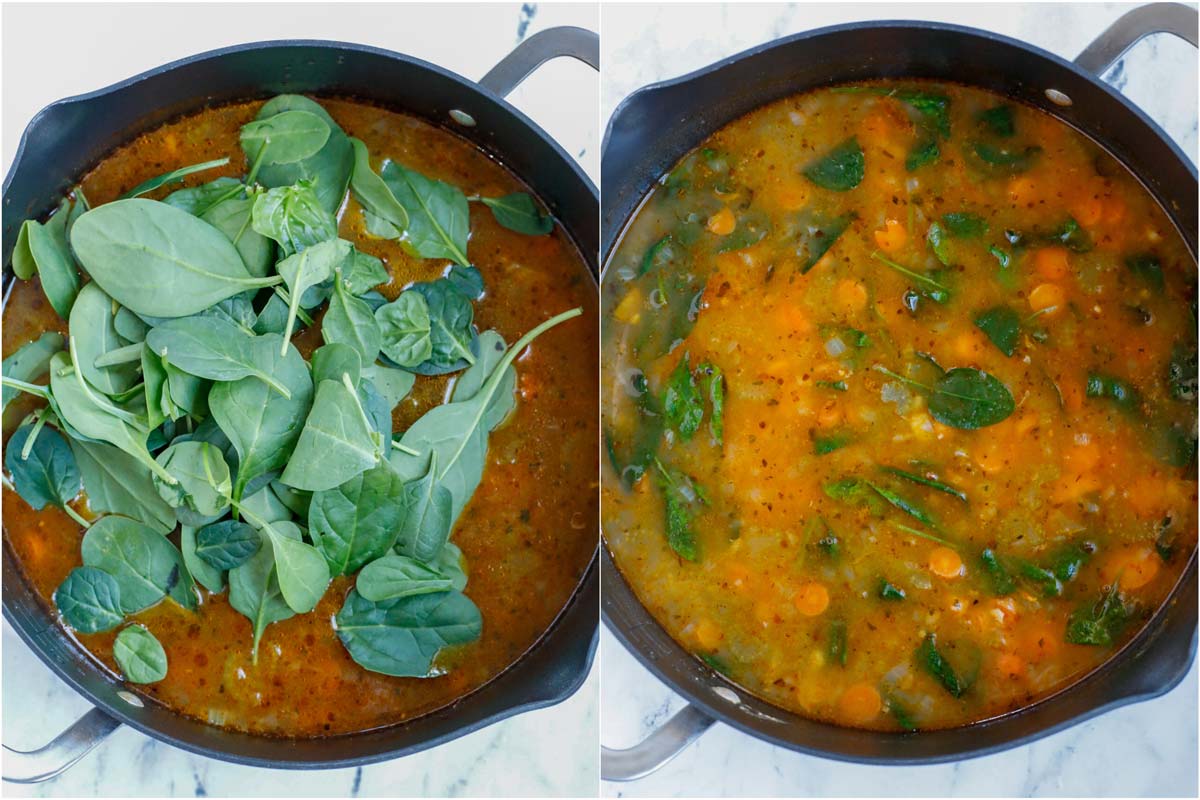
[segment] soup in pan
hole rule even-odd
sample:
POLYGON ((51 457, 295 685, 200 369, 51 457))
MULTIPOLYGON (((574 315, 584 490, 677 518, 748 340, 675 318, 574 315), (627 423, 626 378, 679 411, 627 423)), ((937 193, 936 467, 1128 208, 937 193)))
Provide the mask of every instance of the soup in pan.
POLYGON ((13 256, 14 282, 4 308, 4 540, 27 580, 88 654, 156 701, 212 724, 268 735, 313 736, 353 732, 393 724, 450 704, 512 665, 540 637, 570 598, 596 548, 598 442, 595 284, 572 242, 513 175, 467 142, 415 118, 347 100, 284 97, 212 108, 152 130, 103 159, 45 223, 26 222, 13 256))
POLYGON ((819 720, 868 729, 913 730, 957 726, 1017 709, 1078 679, 1112 655, 1160 605, 1193 555, 1196 541, 1196 269, 1185 244, 1147 192, 1096 144, 1045 113, 984 91, 942 83, 896 82, 829 88, 777 101, 723 127, 664 176, 629 224, 607 267, 602 287, 602 421, 608 456, 602 491, 602 523, 608 548, 642 602, 677 641, 724 676, 773 703, 819 720))

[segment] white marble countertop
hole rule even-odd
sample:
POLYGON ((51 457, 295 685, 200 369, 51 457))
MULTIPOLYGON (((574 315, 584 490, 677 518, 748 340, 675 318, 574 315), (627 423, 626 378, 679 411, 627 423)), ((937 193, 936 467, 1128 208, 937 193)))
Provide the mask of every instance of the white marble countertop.
MULTIPOLYGON (((884 767, 847 764, 806 756, 773 746, 718 724, 660 771, 633 783, 601 783, 604 796, 1197 796, 1197 670, 1195 664, 1182 684, 1163 698, 1117 710, 1043 740, 993 756, 953 764, 922 767, 884 767)), ((1011 35, 1071 59, 1129 6, 1077 4, 992 5, 960 3, 937 5, 836 4, 604 6, 602 38, 602 125, 623 97, 647 83, 681 75, 757 44, 789 34, 836 23, 874 19, 926 19, 970 25, 1011 35)), ((1172 37, 1158 35, 1132 49, 1105 77, 1156 120, 1195 162, 1197 145, 1197 61, 1195 49, 1172 37)), ((606 629, 602 634, 602 741, 609 747, 627 747, 642 739, 684 705, 683 700, 647 672, 606 629)))
MULTIPOLYGON (((341 3, 337 4, 182 5, 160 4, 66 6, 55 4, 5 5, 3 12, 3 167, 6 172, 25 124, 42 106, 63 97, 95 89, 183 56, 241 42, 288 38, 320 38, 364 43, 409 53, 477 80, 525 36, 554 25, 574 25, 598 31, 599 11, 595 5, 532 6, 510 3, 471 7, 341 3)), ((521 715, 424 753, 359 769, 291 772, 236 766, 192 755, 159 743, 131 729, 122 729, 61 777, 37 786, 3 785, 4 796, 377 796, 381 795, 472 796, 530 796, 595 795, 597 780, 598 675, 595 667, 581 690, 559 706, 521 715)), ((5 623, 3 634, 3 742, 19 749, 38 747, 89 709, 87 702, 50 673, 5 623)), ((598 181, 598 136, 595 122, 599 91, 597 74, 581 63, 563 58, 545 65, 508 98, 545 129, 598 181)))

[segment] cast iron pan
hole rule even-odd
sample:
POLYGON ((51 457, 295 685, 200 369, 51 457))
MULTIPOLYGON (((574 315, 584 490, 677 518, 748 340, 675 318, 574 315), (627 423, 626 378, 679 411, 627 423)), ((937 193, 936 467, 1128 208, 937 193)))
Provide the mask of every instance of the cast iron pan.
MULTIPOLYGON (((552 57, 573 56, 598 69, 598 36, 578 28, 553 28, 528 38, 477 84, 436 66, 398 53, 359 45, 319 41, 278 41, 243 45, 206 53, 163 66, 105 89, 52 104, 30 122, 3 186, 3 252, 6 284, 10 276, 8 264, 22 220, 46 214, 79 178, 115 147, 175 117, 210 105, 289 92, 355 97, 414 114, 454 130, 487 151, 527 182, 566 228, 587 261, 594 278, 598 273, 598 191, 570 156, 541 129, 502 98, 533 70, 552 57)), ((4 747, 4 780, 32 783, 52 777, 78 760, 122 723, 188 751, 237 763, 282 768, 322 768, 354 766, 406 755, 447 741, 512 715, 561 702, 581 685, 593 660, 598 634, 598 567, 595 557, 568 604, 530 651, 508 670, 450 707, 396 726, 358 734, 318 739, 267 738, 222 729, 182 716, 154 703, 145 703, 74 644, 23 579, 6 544, 3 559, 3 615, 44 663, 97 707, 48 745, 28 754, 4 747)))
MULTIPOLYGON (((826 85, 886 77, 935 78, 978 86, 1036 105, 1100 143, 1137 175, 1168 213, 1195 258, 1197 230, 1197 169, 1147 116, 1097 77, 1128 48, 1151 32, 1170 32, 1197 44, 1197 11, 1174 3, 1137 8, 1117 21, 1072 63, 1024 43, 984 31, 950 25, 916 22, 870 22, 829 27, 770 42, 683 77, 638 90, 616 109, 606 132, 602 164, 603 247, 607 261, 625 224, 657 178, 715 130, 750 111, 782 97, 826 85)), ((1089 677, 1027 708, 964 728, 905 734, 857 730, 816 722, 776 707, 727 682, 671 639, 639 602, 606 550, 602 547, 603 617, 614 634, 648 669, 691 703, 650 737, 630 750, 602 750, 602 776, 609 780, 631 780, 657 769, 718 720, 779 746, 835 759, 876 764, 928 764, 980 756, 1040 738, 1120 705, 1161 695, 1175 686, 1187 672, 1196 651, 1197 575, 1195 552, 1167 601, 1137 636, 1089 677)))

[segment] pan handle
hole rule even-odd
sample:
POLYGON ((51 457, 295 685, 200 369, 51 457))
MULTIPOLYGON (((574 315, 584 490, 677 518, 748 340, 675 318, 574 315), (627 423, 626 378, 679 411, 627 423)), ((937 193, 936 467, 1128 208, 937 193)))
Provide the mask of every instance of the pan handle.
POLYGON ((560 57, 571 57, 581 61, 598 71, 600 59, 599 38, 596 33, 578 27, 560 26, 541 31, 526 39, 492 68, 479 82, 480 86, 502 97, 506 96, 534 71, 549 60, 560 57))
POLYGON ((80 760, 121 726, 121 722, 98 708, 93 708, 46 745, 31 751, 18 751, 3 745, 3 781, 26 784, 43 782, 57 776, 80 760))
POLYGON ((663 725, 633 747, 626 749, 601 748, 601 776, 603 780, 618 781, 632 781, 650 774, 665 765, 712 726, 715 720, 693 705, 687 705, 663 725))
POLYGON ((1122 15, 1085 48, 1073 61, 1076 65, 1098 76, 1102 74, 1130 48, 1147 36, 1158 33, 1170 33, 1186 41, 1196 48, 1200 16, 1196 9, 1179 3, 1159 2, 1141 6, 1122 15))

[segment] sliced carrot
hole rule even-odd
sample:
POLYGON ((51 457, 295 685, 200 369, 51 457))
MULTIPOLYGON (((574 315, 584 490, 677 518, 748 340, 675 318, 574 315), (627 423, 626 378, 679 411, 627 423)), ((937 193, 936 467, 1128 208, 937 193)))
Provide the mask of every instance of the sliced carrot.
POLYGON ((1035 311, 1044 312, 1045 316, 1055 315, 1061 312, 1065 303, 1066 295, 1062 287, 1054 283, 1042 283, 1035 287, 1030 293, 1028 300, 1030 307, 1035 311))
POLYGON ((857 683, 848 687, 841 695, 838 701, 838 708, 842 715, 849 720, 860 724, 869 722, 876 718, 881 711, 882 703, 880 694, 872 685, 865 683, 857 683))
POLYGON ((952 549, 944 546, 935 548, 929 555, 929 569, 939 576, 948 579, 960 577, 963 573, 964 567, 961 557, 952 549))
POLYGON ((1110 555, 1102 567, 1101 574, 1106 582, 1118 581, 1121 589, 1132 590, 1140 589, 1150 583, 1158 575, 1160 559, 1153 548, 1147 545, 1134 545, 1117 551, 1110 555))
POLYGON ((860 282, 848 279, 844 279, 837 283, 834 290, 834 297, 839 307, 849 312, 861 311, 866 308, 868 300, 868 294, 865 286, 860 282))
POLYGON ((830 600, 828 589, 818 581, 801 585, 795 596, 795 605, 800 612, 806 616, 817 616, 821 614, 828 608, 830 600))
POLYGON ((884 252, 894 253, 903 248, 907 241, 908 237, 906 226, 898 220, 887 219, 884 228, 874 232, 874 237, 877 244, 884 252))
POLYGON ((1040 276, 1050 281, 1062 280, 1068 276, 1070 272, 1068 258, 1068 251, 1062 247, 1044 247, 1035 251, 1032 257, 1034 267, 1040 276))
POLYGON ((708 219, 707 228, 710 232, 716 235, 723 236, 728 235, 733 232, 736 227, 736 219, 733 213, 727 207, 722 209, 708 219))

